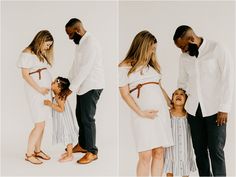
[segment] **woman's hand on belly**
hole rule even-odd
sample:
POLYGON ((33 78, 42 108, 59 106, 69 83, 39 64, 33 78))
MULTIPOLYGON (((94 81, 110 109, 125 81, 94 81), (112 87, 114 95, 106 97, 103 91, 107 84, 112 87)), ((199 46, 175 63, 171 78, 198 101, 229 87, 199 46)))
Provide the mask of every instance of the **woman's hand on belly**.
POLYGON ((49 88, 41 87, 40 86, 39 91, 42 95, 45 95, 49 93, 50 89, 49 88))
POLYGON ((146 118, 153 119, 157 116, 158 110, 143 110, 145 111, 140 111, 139 116, 144 117, 142 118, 146 118))

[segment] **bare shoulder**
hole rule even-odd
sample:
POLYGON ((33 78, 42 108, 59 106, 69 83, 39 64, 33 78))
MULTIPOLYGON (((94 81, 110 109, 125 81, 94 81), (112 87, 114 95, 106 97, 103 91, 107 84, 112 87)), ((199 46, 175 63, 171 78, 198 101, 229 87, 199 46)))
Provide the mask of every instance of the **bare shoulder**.
POLYGON ((31 49, 27 47, 28 48, 26 48, 21 52, 26 53, 32 54, 32 50, 31 49))

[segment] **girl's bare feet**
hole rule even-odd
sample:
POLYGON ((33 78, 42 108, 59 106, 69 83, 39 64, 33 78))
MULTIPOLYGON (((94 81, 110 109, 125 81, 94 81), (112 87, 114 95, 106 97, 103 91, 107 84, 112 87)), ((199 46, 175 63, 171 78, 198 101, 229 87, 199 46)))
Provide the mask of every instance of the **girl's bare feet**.
POLYGON ((72 161, 73 160, 73 156, 72 155, 70 156, 67 155, 62 158, 58 160, 60 161, 58 162, 65 162, 72 161))
POLYGON ((61 158, 65 158, 63 157, 67 156, 67 152, 66 152, 62 154, 61 157, 61 158))

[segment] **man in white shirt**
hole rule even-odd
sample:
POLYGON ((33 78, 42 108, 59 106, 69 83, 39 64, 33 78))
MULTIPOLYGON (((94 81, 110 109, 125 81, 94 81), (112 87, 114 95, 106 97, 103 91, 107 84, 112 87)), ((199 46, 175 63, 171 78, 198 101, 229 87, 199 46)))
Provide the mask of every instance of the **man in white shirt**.
POLYGON ((76 45, 75 52, 75 58, 68 77, 70 81, 70 85, 69 89, 77 94, 76 115, 79 128, 78 144, 73 148, 73 153, 79 152, 86 153, 77 163, 86 164, 91 162, 97 159, 98 150, 96 146, 96 126, 94 117, 96 110, 96 105, 99 99, 101 93, 104 87, 104 78, 103 63, 101 53, 101 49, 99 44, 97 40, 88 32, 84 28, 82 23, 79 19, 73 18, 68 21, 65 27, 67 35, 68 35, 70 40, 73 40, 76 45))
POLYGON ((181 49, 182 53, 179 60, 179 70, 178 87, 186 90, 188 97, 185 107, 188 113, 188 120, 191 130, 193 146, 195 152, 199 175, 202 176, 211 176, 211 173, 208 152, 209 152, 211 162, 212 172, 214 176, 226 176, 226 170, 224 152, 224 148, 226 137, 226 125, 229 111, 230 111, 232 102, 234 85, 233 72, 233 66, 229 52, 216 42, 207 40, 197 36, 190 26, 182 25, 176 29, 173 39, 177 47, 181 49))

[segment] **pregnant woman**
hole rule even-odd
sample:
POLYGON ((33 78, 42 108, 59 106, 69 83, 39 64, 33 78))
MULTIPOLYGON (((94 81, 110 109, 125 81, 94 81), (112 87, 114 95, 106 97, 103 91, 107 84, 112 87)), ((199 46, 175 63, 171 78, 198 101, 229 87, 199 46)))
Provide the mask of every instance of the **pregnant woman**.
POLYGON ((27 100, 28 101, 31 113, 31 117, 34 124, 34 127, 29 135, 27 152, 26 155, 25 160, 30 162, 34 164, 41 164, 43 163, 39 158, 46 160, 48 160, 51 158, 41 150, 41 143, 44 131, 45 124, 45 120, 47 120, 51 114, 51 109, 44 105, 44 99, 51 99, 51 94, 50 90, 51 84, 52 79, 48 69, 52 64, 53 54, 53 38, 49 31, 43 30, 38 32, 29 46, 24 49, 20 55, 17 65, 21 69, 23 78, 25 82, 25 88, 27 100))
POLYGON ((137 176, 149 176, 151 172, 151 176, 161 176, 163 168, 163 160, 164 148, 174 145, 171 132, 171 125, 167 102, 168 101, 167 95, 160 85, 161 74, 160 73, 160 66, 157 60, 156 53, 156 49, 157 41, 154 35, 147 31, 140 31, 135 37, 133 41, 126 57, 119 65, 119 77, 120 82, 119 84, 121 96, 132 110, 132 127, 136 145, 136 148, 139 154, 139 158, 137 166, 137 176))

